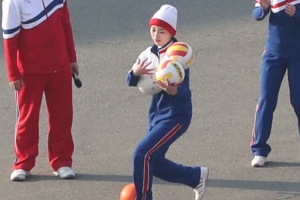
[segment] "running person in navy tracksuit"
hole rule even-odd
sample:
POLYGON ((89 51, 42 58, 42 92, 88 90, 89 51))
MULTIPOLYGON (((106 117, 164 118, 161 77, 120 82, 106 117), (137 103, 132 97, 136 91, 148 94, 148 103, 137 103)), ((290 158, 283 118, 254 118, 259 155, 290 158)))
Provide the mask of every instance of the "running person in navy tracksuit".
POLYGON ((300 0, 291 0, 287 1, 277 0, 257 0, 253 12, 253 17, 257 20, 263 20, 269 12, 270 13, 268 34, 264 52, 262 57, 262 61, 260 83, 260 92, 259 99, 256 110, 254 127, 253 128, 253 139, 251 143, 251 148, 254 155, 254 158, 250 164, 254 167, 263 167, 267 161, 267 157, 271 150, 271 146, 267 144, 270 134, 272 125, 273 113, 275 110, 278 98, 279 90, 284 76, 287 70, 288 81, 290 90, 290 101, 298 119, 298 126, 299 128, 300 110, 300 0))
MULTIPOLYGON (((188 128, 190 124, 192 116, 192 111, 191 92, 189 88, 189 68, 185 72, 186 75, 183 83, 178 87, 171 86, 167 83, 158 83, 163 90, 157 94, 153 95, 149 111, 149 125, 147 134, 137 146, 134 153, 133 158, 134 171, 133 173, 137 196, 136 200, 152 200, 152 187, 153 175, 166 181, 184 184, 193 188, 196 194, 195 200, 201 200, 205 191, 205 183, 208 176, 208 169, 204 167, 188 167, 172 162, 164 157, 170 145, 180 137, 188 128)), ((173 37, 176 33, 177 15, 177 10, 173 6, 167 5, 163 5, 154 15, 149 22, 151 36, 155 44, 141 53, 132 69, 127 75, 127 82, 129 86, 137 86, 140 76, 150 72, 146 68, 150 63, 156 66, 165 58, 166 49, 177 40, 173 37)))

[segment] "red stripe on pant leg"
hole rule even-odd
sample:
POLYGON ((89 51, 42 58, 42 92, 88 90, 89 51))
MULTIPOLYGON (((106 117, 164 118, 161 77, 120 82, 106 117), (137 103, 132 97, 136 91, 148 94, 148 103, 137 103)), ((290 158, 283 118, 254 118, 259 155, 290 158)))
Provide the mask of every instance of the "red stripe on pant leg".
POLYGON ((252 140, 250 144, 251 147, 255 142, 256 137, 255 134, 256 122, 256 118, 258 109, 258 105, 257 103, 256 108, 254 120, 254 123, 252 133, 252 140))
POLYGON ((146 153, 144 161, 144 175, 143 188, 143 192, 142 190, 143 195, 142 200, 146 200, 146 192, 148 191, 149 187, 149 164, 150 156, 153 152, 159 148, 164 144, 171 138, 175 135, 177 131, 179 131, 182 126, 182 124, 178 124, 167 134, 151 149, 146 153))

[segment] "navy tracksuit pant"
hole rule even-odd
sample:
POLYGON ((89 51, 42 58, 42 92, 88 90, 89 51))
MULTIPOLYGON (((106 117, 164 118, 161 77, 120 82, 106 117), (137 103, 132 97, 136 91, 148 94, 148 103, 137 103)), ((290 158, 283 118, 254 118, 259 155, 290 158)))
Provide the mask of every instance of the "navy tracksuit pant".
POLYGON ((262 62, 260 78, 260 94, 258 103, 256 109, 255 119, 252 136, 251 148, 254 155, 258 155, 262 156, 267 157, 271 150, 271 146, 267 144, 267 140, 269 139, 271 131, 273 116, 277 103, 279 90, 283 79, 286 72, 287 72, 288 80, 290 91, 290 102, 293 107, 295 112, 298 119, 298 133, 299 131, 300 107, 300 58, 285 58, 276 56, 269 53, 265 52, 262 58, 262 62))
POLYGON ((154 126, 150 127, 147 134, 136 147, 133 158, 134 171, 133 174, 137 195, 136 200, 152 200, 152 190, 151 192, 153 176, 169 182, 180 183, 194 188, 198 185, 200 178, 200 167, 187 167, 173 162, 165 158, 165 155, 170 145, 180 137, 188 128, 190 121, 182 117, 159 122, 159 123, 154 126))

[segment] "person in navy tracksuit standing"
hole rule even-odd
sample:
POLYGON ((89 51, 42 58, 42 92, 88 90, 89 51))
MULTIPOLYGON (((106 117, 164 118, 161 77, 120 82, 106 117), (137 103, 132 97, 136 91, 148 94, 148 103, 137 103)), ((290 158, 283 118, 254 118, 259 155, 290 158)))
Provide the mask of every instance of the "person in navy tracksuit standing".
POLYGON ((300 0, 294 0, 285 1, 275 0, 257 0, 253 12, 253 17, 257 20, 263 20, 269 12, 270 12, 268 33, 264 52, 262 56, 262 61, 260 79, 260 89, 259 100, 256 108, 255 121, 253 129, 251 147, 254 157, 251 163, 252 167, 263 167, 267 161, 267 157, 271 150, 271 146, 267 144, 271 131, 273 116, 276 106, 280 87, 285 74, 287 72, 290 94, 290 101, 298 119, 298 131, 299 133, 300 105, 300 0))
MULTIPOLYGON (((149 124, 147 133, 137 146, 134 152, 133 159, 134 170, 133 174, 137 195, 136 200, 152 200, 152 187, 153 175, 166 181, 184 184, 194 189, 195 193, 195 200, 199 200, 203 197, 205 189, 205 182, 208 176, 208 169, 204 167, 189 167, 178 164, 164 157, 170 145, 186 132, 190 124, 192 117, 192 109, 191 92, 189 88, 189 68, 185 72, 186 75, 183 83, 178 87, 170 85, 166 82, 157 82, 163 90, 152 96, 151 104, 149 110, 149 124)), ((127 82, 129 86, 136 86, 141 75, 152 73, 146 68, 150 63, 155 66, 158 66, 159 62, 164 60, 166 50, 172 43, 178 41, 173 37, 176 33, 177 11, 175 7, 168 5, 164 5, 154 14, 149 23, 151 36, 155 44, 141 53, 133 67, 127 75, 127 82)))

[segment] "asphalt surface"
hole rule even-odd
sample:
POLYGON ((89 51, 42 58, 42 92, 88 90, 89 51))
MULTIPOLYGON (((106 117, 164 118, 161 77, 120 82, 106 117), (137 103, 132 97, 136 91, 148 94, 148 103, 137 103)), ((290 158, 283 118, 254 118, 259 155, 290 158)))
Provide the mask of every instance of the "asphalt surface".
MULTIPOLYGON (((74 119, 73 132, 75 143, 75 148, 73 168, 77 174, 76 180, 61 180, 53 176, 47 157, 47 118, 44 103, 41 111, 40 132, 40 151, 36 166, 32 171, 33 176, 24 182, 13 182, 9 179, 14 159, 13 145, 15 116, 14 93, 8 86, 3 58, 3 49, 1 45, 0 80, 1 84, 0 103, 0 164, 1 168, 0 179, 0 200, 54 200, 118 200, 121 188, 132 180, 132 154, 135 146, 146 132, 147 120, 147 113, 150 97, 142 94, 138 89, 126 87, 125 77, 139 53, 152 44, 147 25, 150 18, 162 4, 169 3, 177 7, 179 13, 177 38, 190 44, 197 55, 191 68, 191 87, 193 94, 194 113, 192 123, 187 133, 171 146, 167 157, 179 163, 187 165, 198 165, 210 167, 210 171, 205 200, 267 200, 300 199, 300 170, 299 139, 297 131, 297 121, 289 102, 289 93, 286 78, 283 82, 277 109, 274 115, 274 124, 269 142, 273 149, 269 157, 270 161, 266 167, 257 169, 249 166, 252 156, 249 147, 255 107, 258 95, 260 60, 267 29, 267 20, 257 23, 251 16, 254 2, 246 0, 215 0, 163 1, 157 0, 147 1, 129 0, 125 1, 109 0, 73 0, 69 2, 80 67, 80 75, 83 85, 80 89, 74 88, 74 119)), ((168 183, 155 178, 153 190, 155 200, 194 200, 194 191, 186 186, 168 183)))

